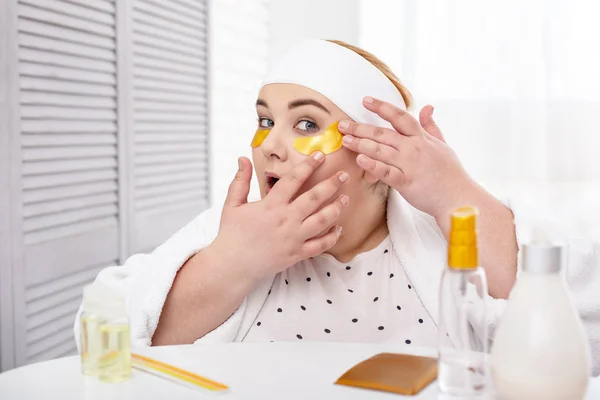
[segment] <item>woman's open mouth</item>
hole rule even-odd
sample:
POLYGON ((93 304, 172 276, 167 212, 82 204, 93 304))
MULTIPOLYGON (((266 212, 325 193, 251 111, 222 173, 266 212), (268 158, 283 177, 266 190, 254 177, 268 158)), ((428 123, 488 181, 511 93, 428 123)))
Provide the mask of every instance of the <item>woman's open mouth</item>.
POLYGON ((268 173, 265 173, 266 181, 266 194, 268 194, 275 184, 280 180, 280 176, 276 174, 270 172, 266 172, 268 173))

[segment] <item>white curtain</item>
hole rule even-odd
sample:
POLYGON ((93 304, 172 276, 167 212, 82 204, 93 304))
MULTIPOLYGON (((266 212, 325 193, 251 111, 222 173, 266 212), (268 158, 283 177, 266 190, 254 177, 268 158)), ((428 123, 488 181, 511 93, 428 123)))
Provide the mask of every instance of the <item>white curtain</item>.
POLYGON ((573 234, 600 237, 600 4, 594 0, 484 0, 363 0, 360 25, 361 45, 383 58, 415 95, 415 114, 426 102, 434 105, 436 118, 449 143, 457 152, 471 175, 498 196, 515 196, 534 207, 535 212, 570 222, 573 234))

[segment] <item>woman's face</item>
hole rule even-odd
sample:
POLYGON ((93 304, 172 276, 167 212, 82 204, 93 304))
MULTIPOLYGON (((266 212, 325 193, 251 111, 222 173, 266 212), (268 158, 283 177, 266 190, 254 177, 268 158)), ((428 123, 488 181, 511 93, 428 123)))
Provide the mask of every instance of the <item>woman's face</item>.
MULTIPOLYGON (((301 137, 321 135, 331 125, 343 119, 350 119, 347 115, 324 96, 308 88, 292 84, 269 84, 264 87, 259 94, 256 107, 257 111, 259 129, 271 129, 260 146, 253 149, 252 155, 262 197, 266 195, 273 185, 272 175, 280 178, 291 172, 293 168, 309 156, 301 153, 293 147, 294 140, 301 137)), ((325 156, 325 161, 308 180, 297 194, 298 196, 342 169, 350 175, 350 179, 343 187, 340 193, 349 195, 351 203, 365 193, 369 186, 364 180, 364 172, 355 162, 356 154, 343 147, 338 150, 325 156)))

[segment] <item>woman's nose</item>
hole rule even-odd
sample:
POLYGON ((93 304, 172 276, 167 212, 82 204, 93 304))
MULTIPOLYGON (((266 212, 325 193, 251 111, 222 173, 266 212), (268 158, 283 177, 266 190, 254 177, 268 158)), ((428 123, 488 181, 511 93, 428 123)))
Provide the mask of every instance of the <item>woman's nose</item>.
POLYGON ((271 129, 271 130, 261 145, 261 149, 267 158, 276 158, 283 161, 287 158, 287 151, 283 142, 282 134, 276 129, 271 129))

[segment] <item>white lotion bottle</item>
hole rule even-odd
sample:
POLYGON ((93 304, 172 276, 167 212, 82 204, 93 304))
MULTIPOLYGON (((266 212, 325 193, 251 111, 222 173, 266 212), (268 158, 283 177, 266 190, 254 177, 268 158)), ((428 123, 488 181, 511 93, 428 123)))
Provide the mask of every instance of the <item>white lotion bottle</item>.
POLYGON ((559 246, 531 244, 522 247, 522 263, 523 269, 514 288, 495 335, 492 351, 491 369, 498 398, 504 400, 518 399, 537 400, 575 400, 584 398, 587 390, 591 369, 589 343, 577 311, 570 297, 567 286, 561 271, 563 249, 559 246))

